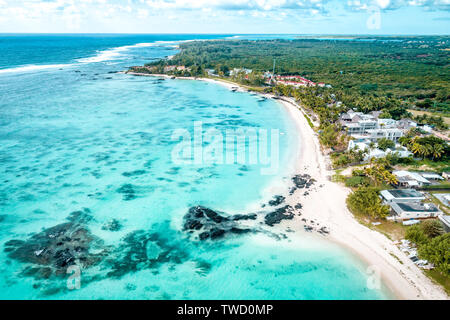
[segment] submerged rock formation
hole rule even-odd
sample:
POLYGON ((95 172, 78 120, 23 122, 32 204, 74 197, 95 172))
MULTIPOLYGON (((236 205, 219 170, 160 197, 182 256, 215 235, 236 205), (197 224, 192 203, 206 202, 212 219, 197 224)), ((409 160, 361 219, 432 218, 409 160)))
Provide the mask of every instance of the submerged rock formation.
POLYGON ((68 267, 75 265, 85 268, 96 264, 100 262, 106 251, 101 240, 93 235, 84 224, 91 219, 89 208, 82 211, 77 211, 72 213, 68 218, 69 222, 63 223, 43 230, 42 232, 35 234, 26 240, 11 240, 5 243, 4 251, 8 254, 9 257, 29 265, 23 271, 23 275, 28 276, 33 276, 38 279, 48 278, 54 275, 65 275, 68 267))
POLYGON ((310 175, 306 174, 298 174, 293 177, 292 180, 294 184, 294 187, 291 188, 289 194, 291 195, 298 189, 307 189, 311 187, 314 183, 315 181, 310 175))
POLYGON ((208 208, 201 206, 190 207, 188 212, 184 217, 183 229, 190 232, 197 231, 199 232, 199 239, 201 240, 222 238, 224 236, 228 233, 237 234, 252 232, 252 230, 248 228, 244 228, 240 227, 237 221, 248 220, 256 220, 256 214, 241 215, 223 216, 216 212, 208 208))
POLYGON ((271 200, 267 203, 271 206, 278 206, 282 204, 285 200, 286 198, 284 196, 278 195, 276 196, 274 196, 274 200, 271 200))
POLYGON ((105 262, 108 267, 107 277, 120 277, 128 273, 146 269, 152 269, 157 267, 162 264, 170 262, 178 264, 186 260, 188 256, 177 244, 157 233, 147 232, 143 230, 139 230, 127 234, 120 244, 108 257, 105 262))
POLYGON ((286 206, 279 208, 274 211, 267 214, 266 215, 264 219, 266 224, 270 226, 275 226, 273 225, 278 224, 283 220, 292 220, 294 217, 293 209, 291 206, 287 205, 286 206))
POLYGON ((111 219, 105 223, 102 227, 102 230, 113 231, 111 232, 119 231, 122 227, 121 223, 116 219, 111 219))

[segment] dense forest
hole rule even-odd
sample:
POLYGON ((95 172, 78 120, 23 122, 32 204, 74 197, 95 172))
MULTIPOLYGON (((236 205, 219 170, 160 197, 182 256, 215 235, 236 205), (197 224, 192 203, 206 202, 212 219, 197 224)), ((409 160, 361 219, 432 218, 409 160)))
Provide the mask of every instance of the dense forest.
MULTIPOLYGON (((450 37, 442 36, 424 37, 380 38, 345 40, 327 40, 309 39, 287 40, 235 40, 199 41, 180 44, 181 52, 170 61, 164 60, 148 64, 160 69, 166 64, 183 65, 190 68, 189 75, 198 76, 204 74, 206 69, 214 69, 217 74, 226 75, 234 68, 245 68, 252 69, 254 75, 273 69, 274 59, 276 64, 275 73, 281 75, 290 74, 303 76, 315 82, 322 82, 332 85, 336 92, 345 95, 356 103, 367 106, 368 111, 381 108, 372 107, 373 101, 380 100, 383 104, 386 98, 399 99, 398 106, 403 105, 409 108, 450 113, 450 70, 449 66, 450 46, 450 37)), ((255 76, 247 82, 251 84, 260 85, 260 78, 255 76)))

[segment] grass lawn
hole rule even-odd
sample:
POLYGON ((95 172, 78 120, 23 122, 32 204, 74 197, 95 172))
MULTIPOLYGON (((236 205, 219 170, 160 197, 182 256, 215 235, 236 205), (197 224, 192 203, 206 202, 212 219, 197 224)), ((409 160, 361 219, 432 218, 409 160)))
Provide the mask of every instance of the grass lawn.
POLYGON ((435 270, 424 270, 425 274, 435 281, 437 283, 443 287, 446 292, 446 293, 450 295, 450 277, 448 277, 440 273, 439 271, 435 270))
POLYGON ((407 110, 412 113, 415 116, 420 116, 425 114, 429 116, 442 116, 444 120, 444 122, 448 125, 450 125, 450 117, 448 117, 448 114, 444 114, 436 112, 435 113, 426 111, 422 111, 409 109, 407 110))
POLYGON ((436 172, 441 173, 441 172, 450 171, 450 165, 449 161, 434 161, 427 159, 423 159, 425 160, 415 160, 414 163, 405 165, 406 164, 401 164, 395 165, 395 169, 397 170, 424 171, 432 171, 436 172))

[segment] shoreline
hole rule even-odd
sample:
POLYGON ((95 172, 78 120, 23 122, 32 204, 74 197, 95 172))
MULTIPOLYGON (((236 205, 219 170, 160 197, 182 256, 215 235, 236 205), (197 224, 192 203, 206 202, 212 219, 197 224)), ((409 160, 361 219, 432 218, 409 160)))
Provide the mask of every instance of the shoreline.
MULTIPOLYGON (((286 204, 294 207, 297 203, 302 203, 301 216, 295 215, 293 220, 285 220, 275 227, 280 231, 290 228, 297 234, 305 233, 302 219, 306 219, 326 228, 331 232, 325 239, 342 246, 367 264, 374 272, 379 274, 383 283, 394 295, 398 299, 417 300, 421 299, 446 300, 450 298, 441 287, 434 283, 389 239, 385 235, 361 225, 347 208, 346 201, 350 189, 330 181, 332 173, 328 160, 322 153, 317 135, 309 125, 302 109, 292 98, 283 97, 276 100, 285 108, 294 124, 301 142, 296 154, 294 166, 295 174, 308 174, 316 180, 312 188, 308 189, 308 195, 304 194, 302 190, 298 190, 292 195, 286 195, 286 204)), ((239 84, 218 79, 186 77, 175 77, 180 80, 198 80, 218 84, 226 87, 231 90, 236 88, 238 92, 249 92, 239 84)), ((143 76, 162 77, 168 79, 175 78, 172 76, 161 74, 147 74, 128 72, 123 73, 132 75, 143 76)), ((274 95, 255 92, 256 94, 272 99, 274 95)), ((290 179, 286 183, 286 191, 290 188, 292 183, 290 179)))
MULTIPOLYGON (((302 173, 308 173, 317 180, 316 185, 323 185, 323 187, 309 190, 309 195, 304 196, 297 193, 287 199, 288 204, 294 205, 300 202, 303 206, 302 211, 302 218, 312 219, 326 226, 330 231, 328 239, 346 248, 356 255, 379 273, 386 287, 399 299, 415 300, 420 299, 426 299, 447 300, 448 296, 441 287, 435 284, 390 240, 385 235, 359 224, 348 209, 346 203, 347 196, 351 191, 347 188, 329 180, 332 173, 328 168, 329 160, 322 154, 317 135, 308 124, 300 107, 291 98, 277 100, 284 105, 295 122, 299 133, 302 138, 301 151, 300 155, 297 159, 297 169, 302 173)), ((296 216, 293 220, 286 223, 294 230, 299 230, 301 226, 300 218, 296 216)))

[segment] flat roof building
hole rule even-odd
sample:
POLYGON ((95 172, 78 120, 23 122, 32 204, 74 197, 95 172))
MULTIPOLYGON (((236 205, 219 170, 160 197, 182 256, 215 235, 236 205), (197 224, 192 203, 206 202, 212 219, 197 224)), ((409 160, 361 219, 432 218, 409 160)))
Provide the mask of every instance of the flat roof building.
POLYGON ((410 202, 394 202, 390 204, 390 205, 395 214, 394 218, 402 220, 417 219, 423 219, 435 217, 443 213, 432 203, 410 202))
POLYGON ((410 187, 419 187, 425 185, 430 185, 431 183, 430 181, 425 178, 420 174, 416 172, 415 172, 399 170, 397 171, 393 171, 393 173, 397 178, 398 179, 401 186, 410 187))
POLYGON ((450 232, 450 216, 446 215, 443 215, 443 214, 439 216, 439 220, 443 223, 444 227, 444 228, 447 233, 450 232))
POLYGON ((387 203, 408 202, 420 201, 425 200, 425 196, 421 193, 413 189, 394 189, 392 190, 384 190, 380 192, 381 195, 387 203))

